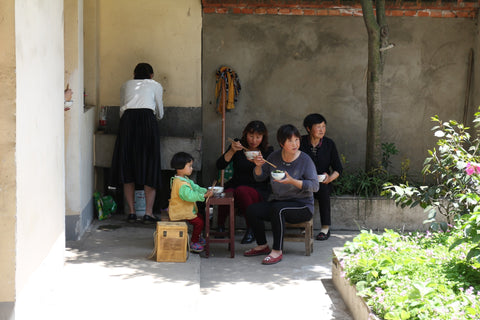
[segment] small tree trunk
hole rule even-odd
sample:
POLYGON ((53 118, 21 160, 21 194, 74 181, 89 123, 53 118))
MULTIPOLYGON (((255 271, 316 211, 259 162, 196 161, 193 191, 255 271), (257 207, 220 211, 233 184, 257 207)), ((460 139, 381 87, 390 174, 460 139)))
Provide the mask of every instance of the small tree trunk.
POLYGON ((367 109, 368 113, 367 120, 366 165, 366 172, 379 166, 381 162, 382 153, 381 148, 382 120, 383 112, 381 100, 381 91, 384 61, 384 54, 380 49, 387 46, 388 40, 388 28, 385 17, 385 4, 384 0, 376 0, 376 16, 374 12, 372 0, 361 0, 363 15, 368 35, 368 59, 367 82, 367 109))

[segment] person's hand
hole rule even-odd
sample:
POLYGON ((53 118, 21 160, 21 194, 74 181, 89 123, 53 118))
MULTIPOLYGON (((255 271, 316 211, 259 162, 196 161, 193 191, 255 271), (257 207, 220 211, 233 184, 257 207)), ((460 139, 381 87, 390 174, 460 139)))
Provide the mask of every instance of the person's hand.
POLYGON ((72 99, 73 91, 67 87, 67 89, 65 89, 64 94, 64 101, 71 101, 72 99))
POLYGON ((331 179, 330 175, 329 175, 325 172, 322 174, 326 177, 325 178, 322 182, 319 183, 328 184, 332 181, 329 179, 331 179))
POLYGON ((205 199, 211 197, 213 194, 213 190, 208 190, 204 195, 204 197, 205 199))
POLYGON ((287 171, 283 171, 285 172, 285 176, 284 179, 280 180, 273 180, 276 182, 284 184, 293 184, 294 181, 296 181, 296 179, 292 178, 288 173, 287 171))
POLYGON ((273 180, 276 182, 284 184, 289 184, 299 189, 302 189, 303 184, 303 180, 298 180, 290 176, 288 172, 286 170, 285 173, 285 178, 281 180, 273 180))
POLYGON ((72 99, 73 91, 69 88, 68 84, 67 87, 64 91, 64 111, 68 111, 72 105, 73 103, 72 99))
POLYGON ((243 149, 243 145, 239 142, 241 141, 233 141, 231 144, 231 149, 235 152, 239 151, 243 149))
POLYGON ((254 162, 256 166, 261 167, 265 162, 261 153, 258 154, 260 155, 258 155, 251 160, 252 161, 254 162))

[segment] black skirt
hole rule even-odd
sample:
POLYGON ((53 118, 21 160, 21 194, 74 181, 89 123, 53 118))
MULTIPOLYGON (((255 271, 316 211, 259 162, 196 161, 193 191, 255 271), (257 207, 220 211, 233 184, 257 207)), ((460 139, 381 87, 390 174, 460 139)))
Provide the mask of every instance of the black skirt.
POLYGON ((119 131, 116 141, 112 161, 110 180, 110 184, 118 187, 126 183, 134 183, 138 185, 145 185, 157 189, 161 187, 161 169, 160 146, 160 140, 158 124, 152 109, 129 109, 124 112, 120 120, 119 131))

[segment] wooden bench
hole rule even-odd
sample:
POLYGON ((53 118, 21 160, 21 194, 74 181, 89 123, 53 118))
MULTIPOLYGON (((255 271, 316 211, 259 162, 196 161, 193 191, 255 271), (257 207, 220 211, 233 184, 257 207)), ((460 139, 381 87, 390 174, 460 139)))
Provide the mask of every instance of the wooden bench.
POLYGON ((313 251, 313 245, 314 241, 313 236, 313 218, 310 220, 305 222, 299 223, 286 223, 286 229, 300 229, 298 233, 288 232, 288 234, 286 230, 284 237, 284 241, 301 242, 305 242, 305 252, 306 256, 310 256, 313 251))

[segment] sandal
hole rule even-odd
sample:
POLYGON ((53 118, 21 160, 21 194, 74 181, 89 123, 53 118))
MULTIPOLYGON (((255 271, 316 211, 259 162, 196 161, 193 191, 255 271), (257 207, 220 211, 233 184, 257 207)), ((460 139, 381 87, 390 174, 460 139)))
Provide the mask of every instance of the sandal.
POLYGON ((320 232, 316 237, 316 240, 318 240, 322 241, 327 240, 330 236, 330 230, 325 234, 324 232, 320 232))

